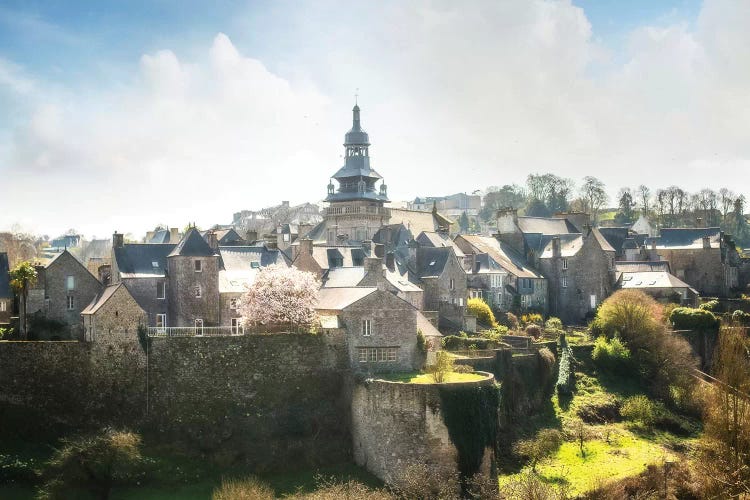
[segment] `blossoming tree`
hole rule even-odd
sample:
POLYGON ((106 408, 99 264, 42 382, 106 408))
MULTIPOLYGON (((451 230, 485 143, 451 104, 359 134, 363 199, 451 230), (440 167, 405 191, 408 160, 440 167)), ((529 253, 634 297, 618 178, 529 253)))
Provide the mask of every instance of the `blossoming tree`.
POLYGON ((273 265, 261 269, 256 278, 242 298, 239 309, 244 326, 250 327, 259 325, 274 326, 310 327, 318 318, 315 311, 320 283, 313 273, 301 271, 295 268, 273 265))

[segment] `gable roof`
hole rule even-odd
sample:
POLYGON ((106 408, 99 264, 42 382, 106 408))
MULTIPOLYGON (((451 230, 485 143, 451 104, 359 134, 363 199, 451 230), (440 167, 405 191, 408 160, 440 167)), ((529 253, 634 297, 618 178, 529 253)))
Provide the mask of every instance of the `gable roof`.
POLYGON ((366 273, 363 266, 358 266, 356 267, 340 267, 330 269, 326 275, 326 280, 322 287, 329 288, 355 287, 362 281, 366 273))
POLYGON ((397 223, 381 226, 373 236, 372 241, 375 243, 383 244, 387 250, 392 250, 404 246, 414 239, 413 234, 403 223, 397 223))
POLYGON ((573 224, 566 219, 562 218, 528 217, 529 216, 518 217, 518 225, 523 233, 536 233, 544 235, 560 235, 565 234, 580 233, 573 224))
POLYGON ((339 288, 322 288, 319 292, 319 298, 315 309, 322 310, 329 310, 340 311, 369 295, 377 291, 377 287, 341 287, 339 288))
POLYGON ((208 257, 216 255, 214 251, 203 238, 197 230, 193 226, 187 233, 179 243, 174 248, 168 257, 180 256, 195 257, 208 257))
POLYGON ((416 241, 423 247, 452 247, 458 257, 463 257, 464 253, 460 249, 453 241, 448 234, 441 232, 431 232, 423 231, 417 236, 416 241))
POLYGON ((176 243, 171 241, 171 233, 169 229, 160 229, 155 231, 150 239, 145 242, 151 244, 176 243))
POLYGON ((703 238, 708 236, 711 248, 720 248, 721 240, 721 229, 717 227, 711 228, 665 228, 661 229, 659 237, 651 238, 646 238, 646 244, 650 246, 655 241, 657 249, 698 249, 703 248, 703 238))
POLYGON ((391 215, 389 221, 390 224, 402 224, 414 234, 418 234, 424 231, 429 232, 437 231, 439 227, 449 227, 454 221, 436 212, 410 210, 398 208, 390 208, 391 215))
POLYGON ((436 248, 430 247, 425 247, 418 250, 417 267, 416 273, 420 278, 437 277, 442 274, 448 261, 453 253, 451 247, 440 247, 436 248))
POLYGON ((662 271, 670 272, 670 265, 668 261, 618 261, 615 263, 617 272, 639 272, 662 271))
POLYGON ((117 291, 121 286, 134 302, 135 301, 127 288, 121 283, 116 284, 108 285, 96 296, 88 306, 81 311, 81 315, 88 315, 95 314, 117 291))
POLYGON ((80 260, 73 255, 69 250, 66 249, 61 252, 57 254, 53 257, 45 264, 44 268, 49 268, 58 262, 62 260, 63 256, 68 256, 74 263, 74 265, 77 265, 98 282, 98 278, 91 273, 87 267, 83 265, 80 260))
POLYGON ((608 251, 615 252, 615 250, 612 246, 602 234, 598 228, 591 228, 591 235, 593 235, 597 241, 600 247, 604 251, 608 251))
POLYGON ((421 311, 417 311, 417 329, 422 332, 423 336, 428 337, 441 337, 443 336, 438 330, 421 311))
POLYGON ((619 279, 619 284, 621 288, 626 289, 659 288, 683 288, 692 289, 692 287, 673 275, 665 271, 649 271, 645 272, 623 272, 619 279))
POLYGON ((486 253, 505 270, 514 275, 521 278, 534 278, 539 279, 544 277, 532 268, 521 255, 506 244, 493 237, 478 235, 459 235, 456 239, 460 238, 467 242, 474 249, 479 253, 486 253))
POLYGON ((6 252, 0 252, 0 298, 12 298, 13 294, 10 285, 10 277, 9 260, 6 252))
POLYGON ((626 240, 632 240, 629 228, 623 227, 603 227, 598 230, 617 253, 622 253, 626 240))
POLYGON ((118 268, 122 278, 153 277, 164 277, 166 274, 166 261, 167 257, 175 248, 175 244, 136 244, 128 243, 118 248, 114 248, 114 257, 118 268))
POLYGON ((360 246, 336 246, 314 245, 312 255, 317 264, 324 270, 336 267, 354 267, 364 265, 364 258, 370 254, 360 246))

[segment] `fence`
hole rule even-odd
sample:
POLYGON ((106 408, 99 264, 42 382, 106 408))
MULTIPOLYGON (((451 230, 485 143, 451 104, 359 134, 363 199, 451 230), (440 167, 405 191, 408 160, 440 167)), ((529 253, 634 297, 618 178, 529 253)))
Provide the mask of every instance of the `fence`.
MULTIPOLYGON (((186 337, 209 336, 237 336, 246 334, 245 328, 241 326, 200 327, 149 327, 146 334, 150 337, 186 337)), ((251 333, 249 330, 247 333, 251 333)))

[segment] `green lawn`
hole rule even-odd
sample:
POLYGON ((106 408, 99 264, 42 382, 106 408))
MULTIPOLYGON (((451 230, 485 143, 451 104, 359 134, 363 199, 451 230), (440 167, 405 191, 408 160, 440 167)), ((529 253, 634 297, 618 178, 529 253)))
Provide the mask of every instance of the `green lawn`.
MULTIPOLYGON (((405 373, 401 374, 393 374, 380 377, 384 380, 406 383, 419 384, 431 384, 435 383, 433 376, 430 374, 405 373)), ((450 372, 445 375, 444 383, 474 382, 483 380, 487 378, 486 375, 471 373, 460 373, 450 372)))

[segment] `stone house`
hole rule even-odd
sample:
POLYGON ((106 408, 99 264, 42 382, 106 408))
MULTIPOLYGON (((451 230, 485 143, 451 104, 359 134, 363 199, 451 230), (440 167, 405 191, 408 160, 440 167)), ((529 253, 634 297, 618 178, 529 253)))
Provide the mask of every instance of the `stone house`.
POLYGON ((717 227, 713 228, 662 228, 658 237, 648 238, 645 243, 647 249, 652 255, 652 260, 656 258, 668 261, 674 275, 695 289, 703 296, 711 296, 728 297, 740 288, 739 277, 740 257, 732 240, 717 227))
POLYGON ((452 247, 421 247, 415 244, 409 246, 409 264, 416 269, 415 273, 421 282, 424 293, 424 310, 439 311, 439 320, 441 327, 456 329, 463 329, 465 323, 466 301, 468 299, 467 276, 460 261, 452 247))
POLYGON ((316 244, 312 239, 304 238, 298 242, 298 251, 291 265, 303 271, 311 272, 319 278, 324 280, 327 273, 332 269, 344 267, 360 267, 364 265, 365 258, 369 256, 371 252, 368 248, 361 245, 334 245, 316 244))
POLYGON ((618 278, 615 286, 619 289, 634 290, 638 290, 650 295, 656 299, 663 302, 671 302, 676 301, 682 305, 693 307, 697 306, 699 295, 697 291, 684 282, 667 271, 661 270, 656 271, 628 271, 618 272, 618 278))
POLYGON ((497 216, 498 238, 511 246, 548 280, 548 312, 568 323, 578 323, 594 312, 599 303, 612 293, 615 279, 615 251, 598 229, 592 227, 589 215, 581 213, 560 213, 551 218, 535 217, 518 217, 515 209, 499 210, 497 216))
POLYGON ((467 256, 467 264, 470 287, 475 296, 479 294, 491 307, 502 312, 515 311, 521 312, 533 310, 546 313, 548 306, 548 290, 546 278, 528 264, 524 256, 515 250, 508 244, 495 237, 478 235, 457 235, 454 242, 467 256))
POLYGON ((639 234, 626 227, 603 227, 598 230, 615 251, 615 257, 616 261, 637 261, 648 260, 649 256, 644 247, 645 240, 649 236, 646 234, 639 234))
POLYGON ((105 336, 118 335, 126 336, 137 335, 138 327, 147 325, 147 314, 139 305, 123 283, 106 286, 97 296, 81 313, 84 331, 84 341, 101 341, 105 336))
POLYGON ((7 253, 4 252, 0 252, 0 326, 3 327, 9 324, 12 313, 14 294, 10 284, 10 276, 9 261, 7 253))
POLYGON ((70 328, 71 338, 78 338, 82 330, 81 312, 101 291, 103 287, 102 283, 79 261, 68 251, 68 250, 64 250, 43 266, 37 266, 38 275, 36 285, 30 290, 27 307, 27 314, 40 313, 49 320, 59 321, 70 328))
POLYGON ((177 327, 215 327, 220 325, 219 308, 219 273, 221 265, 215 238, 211 244, 207 243, 194 227, 187 232, 183 238, 167 256, 167 301, 170 326, 177 327))
MULTIPOLYGON (((316 308, 319 315, 326 318, 326 327, 337 326, 346 332, 347 344, 351 366, 354 371, 362 373, 407 372, 419 369, 423 366, 425 355, 417 349, 418 310, 392 293, 373 287, 351 287, 347 288, 324 288, 320 290, 319 300, 316 308), (332 319, 336 318, 334 325, 332 319)), ((419 324, 424 327, 424 321, 419 324)))

